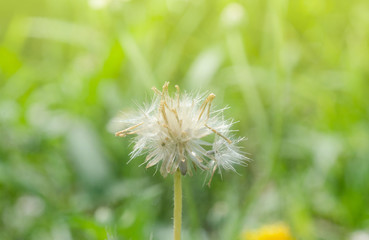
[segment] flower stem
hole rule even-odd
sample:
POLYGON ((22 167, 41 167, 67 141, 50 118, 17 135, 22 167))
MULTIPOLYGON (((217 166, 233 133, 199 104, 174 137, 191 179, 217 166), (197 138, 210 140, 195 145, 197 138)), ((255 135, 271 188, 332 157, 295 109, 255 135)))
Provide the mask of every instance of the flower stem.
POLYGON ((181 232, 182 212, 182 192, 181 175, 180 171, 176 171, 175 175, 174 176, 174 240, 180 240, 181 238, 181 232))

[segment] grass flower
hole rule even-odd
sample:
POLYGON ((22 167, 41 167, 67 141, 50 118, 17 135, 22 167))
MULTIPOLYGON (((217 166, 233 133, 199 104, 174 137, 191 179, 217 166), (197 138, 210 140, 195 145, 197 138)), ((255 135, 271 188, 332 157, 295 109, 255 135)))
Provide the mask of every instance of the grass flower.
POLYGON ((147 168, 155 166, 160 170, 161 175, 165 177, 169 174, 175 174, 175 210, 175 229, 176 239, 180 239, 180 235, 176 229, 180 228, 181 202, 181 175, 192 175, 194 170, 199 169, 206 171, 211 175, 208 185, 210 185, 213 176, 217 169, 223 169, 235 171, 234 165, 245 165, 247 159, 237 144, 243 139, 241 138, 235 138, 231 127, 234 123, 223 119, 223 110, 212 111, 212 103, 215 97, 213 93, 203 96, 199 95, 193 96, 186 93, 180 94, 180 88, 176 85, 176 93, 172 96, 168 92, 169 83, 166 81, 161 91, 154 87, 153 89, 155 96, 150 104, 140 108, 133 116, 117 118, 118 122, 126 125, 123 130, 116 132, 116 136, 123 137, 130 135, 135 135, 133 151, 131 153, 131 160, 141 155, 146 155, 144 163, 147 168))
POLYGON ((176 86, 177 92, 172 98, 168 91, 169 82, 164 84, 162 91, 153 88, 156 95, 151 104, 141 108, 137 113, 128 118, 116 119, 126 125, 126 129, 116 132, 116 136, 123 137, 134 134, 137 136, 134 139, 134 148, 131 154, 131 159, 141 155, 146 155, 145 163, 147 168, 155 166, 160 168, 160 172, 165 178, 168 174, 172 174, 179 170, 182 175, 192 175, 194 169, 208 170, 212 176, 218 167, 220 169, 235 170, 233 165, 245 165, 246 158, 237 144, 243 139, 241 138, 234 138, 230 129, 233 123, 232 121, 225 121, 222 114, 223 110, 211 111, 211 106, 215 96, 213 92, 203 99, 200 95, 192 96, 186 93, 180 95, 180 88, 176 86), (215 135, 212 138, 208 135, 215 135))

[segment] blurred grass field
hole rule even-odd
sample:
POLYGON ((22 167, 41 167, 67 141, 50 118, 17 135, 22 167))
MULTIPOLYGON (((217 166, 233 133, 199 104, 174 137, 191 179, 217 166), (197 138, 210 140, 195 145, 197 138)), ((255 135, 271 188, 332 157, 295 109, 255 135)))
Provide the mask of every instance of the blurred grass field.
POLYGON ((225 115, 238 121, 239 135, 248 137, 243 146, 252 159, 247 168, 237 167, 239 174, 227 173, 215 176, 210 189, 204 183, 205 173, 184 178, 183 239, 239 239, 242 233, 274 222, 285 222, 296 239, 341 240, 369 240, 369 2, 365 0, 295 0, 255 1, 249 0, 233 2, 226 0, 153 0, 149 1, 127 0, 29 0, 25 1, 1 1, 0 9, 0 239, 51 240, 82 240, 107 239, 107 232, 117 239, 172 239, 172 177, 164 179, 154 170, 138 167, 142 159, 137 159, 126 165, 132 147, 129 139, 116 138, 108 129, 109 122, 119 111, 131 109, 152 97, 151 86, 160 87, 166 80, 186 91, 210 91, 216 94, 215 106, 230 106, 225 115))

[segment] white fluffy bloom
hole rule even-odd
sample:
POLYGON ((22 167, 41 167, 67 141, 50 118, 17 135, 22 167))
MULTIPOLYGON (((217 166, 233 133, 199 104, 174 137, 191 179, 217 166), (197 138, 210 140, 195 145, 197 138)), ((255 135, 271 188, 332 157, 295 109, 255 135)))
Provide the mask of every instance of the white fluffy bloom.
POLYGON ((198 168, 203 170, 207 170, 213 174, 218 167, 221 168, 235 170, 233 165, 243 165, 247 159, 240 150, 237 144, 242 139, 232 139, 230 129, 232 122, 223 120, 222 110, 211 112, 211 104, 216 95, 210 94, 204 99, 200 96, 193 97, 188 94, 180 94, 179 87, 175 86, 177 91, 174 97, 171 97, 168 92, 168 87, 169 83, 165 83, 162 92, 155 88, 153 89, 157 96, 153 100, 151 104, 143 108, 130 118, 119 118, 118 121, 127 125, 126 129, 116 132, 116 136, 123 137, 130 134, 136 134, 134 141, 134 149, 131 154, 131 159, 141 155, 146 154, 146 158, 143 164, 148 168, 154 166, 160 167, 160 172, 164 177, 179 170, 184 175, 188 174, 192 176, 192 170, 198 168))

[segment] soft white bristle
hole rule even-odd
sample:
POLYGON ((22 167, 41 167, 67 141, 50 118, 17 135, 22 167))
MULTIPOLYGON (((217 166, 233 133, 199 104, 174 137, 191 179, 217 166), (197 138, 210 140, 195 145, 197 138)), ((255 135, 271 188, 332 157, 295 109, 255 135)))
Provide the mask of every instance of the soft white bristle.
POLYGON ((233 165, 244 165, 247 159, 237 145, 241 139, 233 139, 231 127, 234 122, 225 120, 221 110, 212 112, 211 105, 215 95, 211 93, 205 98, 198 95, 192 96, 186 93, 180 94, 180 88, 176 86, 177 91, 174 97, 171 97, 168 92, 168 87, 169 83, 165 83, 161 92, 154 87, 153 90, 157 96, 153 100, 151 104, 141 107, 137 113, 129 118, 122 118, 117 120, 128 125, 125 129, 117 132, 116 136, 136 135, 134 139, 134 148, 131 154, 131 159, 144 154, 147 154, 144 164, 148 168, 156 165, 160 165, 160 172, 164 177, 179 170, 183 175, 192 174, 193 168, 197 168, 209 171, 212 175, 217 168, 221 168, 235 171, 233 165), (206 137, 212 135, 216 136, 212 138, 206 137), (209 139, 213 139, 211 143, 209 139))

